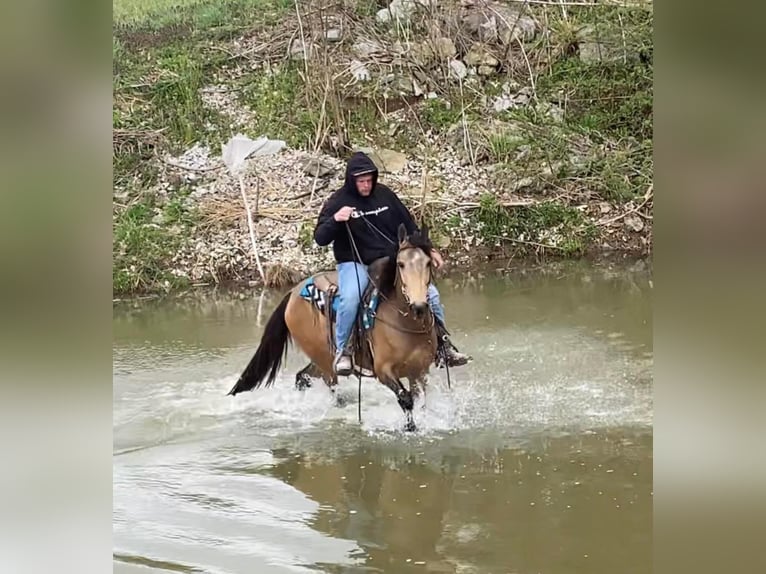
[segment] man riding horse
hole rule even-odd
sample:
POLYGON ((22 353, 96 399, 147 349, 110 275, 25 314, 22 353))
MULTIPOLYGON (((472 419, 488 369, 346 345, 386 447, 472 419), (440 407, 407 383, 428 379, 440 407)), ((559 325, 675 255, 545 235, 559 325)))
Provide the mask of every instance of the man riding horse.
MULTIPOLYGON (((369 284, 368 266, 376 260, 390 255, 396 249, 397 228, 403 223, 409 235, 416 231, 417 227, 411 214, 392 190, 378 181, 378 170, 373 161, 364 153, 356 151, 348 161, 344 185, 329 197, 322 208, 314 232, 314 239, 319 246, 333 245, 333 252, 337 263, 339 306, 337 311, 335 335, 336 354, 334 364, 336 375, 347 376, 352 373, 351 350, 348 344, 360 304, 360 298, 369 284)), ((472 358, 459 352, 448 338, 444 311, 437 288, 431 283, 428 289, 428 302, 437 323, 439 335, 444 345, 444 356, 448 366, 458 366, 466 364, 472 358)), ((443 259, 437 250, 431 250, 433 266, 437 269, 443 265, 443 259)))

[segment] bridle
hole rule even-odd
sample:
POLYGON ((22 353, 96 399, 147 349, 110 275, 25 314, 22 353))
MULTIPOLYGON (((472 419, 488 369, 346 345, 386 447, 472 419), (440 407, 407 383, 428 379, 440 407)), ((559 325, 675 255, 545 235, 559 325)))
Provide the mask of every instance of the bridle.
MULTIPOLYGON (((394 324, 384 320, 380 317, 376 316, 376 320, 396 330, 407 333, 414 334, 427 334, 431 332, 435 321, 434 315, 429 306, 427 306, 426 316, 423 318, 429 321, 424 325, 423 329, 411 329, 394 324)), ((399 288, 401 293, 408 305, 410 305, 410 301, 406 292, 406 288, 400 272, 398 261, 395 261, 396 267, 395 285, 399 283, 399 288)), ((381 294, 381 297, 391 302, 394 309, 403 317, 409 316, 409 311, 404 311, 398 307, 395 303, 381 294)), ((407 249, 421 249, 420 247, 408 245, 399 249, 397 253, 398 260, 398 254, 407 249)), ((429 274, 427 284, 430 284, 432 277, 432 270, 429 264, 429 274)))
MULTIPOLYGON (((399 331, 413 334, 425 334, 430 333, 435 322, 434 316, 429 306, 427 306, 427 313, 426 317, 430 319, 429 325, 425 326, 423 330, 415 330, 390 323, 386 321, 374 314, 375 318, 382 323, 387 325, 392 328, 399 331)), ((405 245, 397 250, 396 256, 397 258, 394 263, 396 267, 394 283, 400 282, 400 291, 408 305, 411 303, 407 294, 404 282, 401 278, 400 269, 398 263, 398 257, 401 252, 410 249, 418 249, 422 250, 422 248, 414 245, 405 245)), ((361 218, 364 223, 380 235, 392 245, 396 243, 370 221, 367 217, 362 214, 361 218)), ((352 234, 347 222, 346 228, 350 242, 358 260, 362 261, 352 234)), ((409 312, 403 311, 392 301, 387 297, 381 293, 380 296, 383 300, 390 301, 394 309, 403 317, 409 316, 409 312)), ((431 265, 428 269, 429 273, 427 284, 430 284, 433 277, 433 271, 431 265)))
MULTIPOLYGON (((416 249, 422 250, 422 248, 412 245, 407 245, 400 248, 397 253, 396 270, 395 285, 397 281, 401 284, 400 290, 408 305, 412 304, 406 290, 406 286, 401 275, 398 260, 398 255, 402 252, 407 250, 416 249)), ((430 263, 428 266, 428 278, 426 282, 427 285, 431 283, 433 276, 433 271, 430 263)))

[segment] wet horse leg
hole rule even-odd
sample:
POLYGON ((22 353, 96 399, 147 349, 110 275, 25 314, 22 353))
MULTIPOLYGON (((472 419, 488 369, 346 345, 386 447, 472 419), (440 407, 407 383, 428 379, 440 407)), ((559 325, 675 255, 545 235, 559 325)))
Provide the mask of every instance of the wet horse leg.
POLYGON ((311 377, 319 377, 323 375, 313 362, 309 362, 305 367, 296 373, 295 380, 295 388, 302 391, 312 386, 311 377))
POLYGON ((337 407, 343 407, 347 402, 336 393, 336 388, 338 381, 336 376, 329 376, 325 374, 312 362, 296 373, 295 385, 298 390, 303 391, 312 386, 311 377, 321 377, 330 390, 335 400, 337 407))
POLYGON ((330 376, 323 375, 323 379, 326 384, 330 390, 333 397, 335 401, 336 407, 342 407, 346 406, 347 402, 344 398, 337 394, 336 389, 338 382, 337 376, 334 375, 330 376))
POLYGON ((412 413, 414 404, 412 392, 406 389, 398 379, 386 377, 382 381, 396 396, 399 404, 406 416, 405 431, 411 432, 416 430, 416 426, 414 422, 412 413))
POLYGON ((416 401, 422 390, 424 401, 421 409, 425 409, 427 375, 423 375, 421 376, 412 378, 408 378, 410 390, 413 396, 413 404, 415 400, 416 401))

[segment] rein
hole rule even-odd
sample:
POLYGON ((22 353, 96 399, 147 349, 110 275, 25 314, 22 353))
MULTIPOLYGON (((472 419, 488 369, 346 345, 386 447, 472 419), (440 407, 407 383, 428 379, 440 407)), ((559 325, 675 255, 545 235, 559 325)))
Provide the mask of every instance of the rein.
POLYGON ((425 327, 421 330, 409 329, 389 322, 376 315, 375 317, 376 321, 378 321, 398 331, 411 334, 429 334, 434 324, 433 314, 429 312, 429 316, 431 317, 430 326, 425 327))
MULTIPOLYGON (((398 331, 411 334, 426 334, 430 333, 435 321, 433 314, 429 307, 428 314, 431 320, 429 325, 420 330, 411 329, 388 322, 375 314, 375 319, 388 326, 398 331)), ((357 259, 361 264, 361 259, 359 252, 348 224, 346 222, 346 228, 349 239, 357 259)), ((380 296, 383 300, 391 302, 397 312, 403 317, 407 317, 409 313, 400 309, 395 303, 395 299, 392 299, 380 293, 380 296)), ((397 264, 395 274, 396 272, 395 284, 399 283, 399 291, 406 300, 407 297, 403 290, 403 283, 398 266, 397 264)), ((364 217, 361 218, 368 226, 376 231, 389 242, 395 244, 392 240, 364 217)), ((407 245, 399 249, 398 252, 404 251, 410 249, 419 249, 421 248, 413 245, 407 245)), ((432 278, 432 270, 429 268, 429 276, 428 283, 430 283, 432 278)), ((368 272, 368 277, 371 279, 368 272)))

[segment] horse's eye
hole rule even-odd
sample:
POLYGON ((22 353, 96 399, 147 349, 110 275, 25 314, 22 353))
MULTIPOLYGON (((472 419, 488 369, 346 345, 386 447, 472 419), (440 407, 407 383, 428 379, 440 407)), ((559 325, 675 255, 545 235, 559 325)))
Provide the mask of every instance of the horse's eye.
POLYGON ((403 262, 398 262, 398 266, 403 269, 405 265, 404 264, 403 262))

